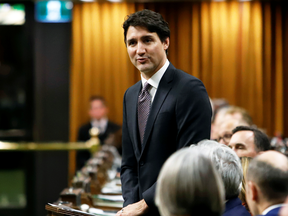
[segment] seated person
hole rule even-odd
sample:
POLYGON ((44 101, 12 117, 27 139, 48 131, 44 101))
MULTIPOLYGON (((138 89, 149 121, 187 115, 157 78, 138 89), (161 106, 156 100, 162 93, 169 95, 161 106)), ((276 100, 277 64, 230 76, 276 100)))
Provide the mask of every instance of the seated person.
POLYGON ((196 149, 184 148, 171 155, 164 164, 159 174, 157 182, 155 202, 162 216, 184 216, 200 215, 219 216, 223 213, 224 205, 224 190, 221 178, 214 167, 210 159, 199 151, 196 149))
POLYGON ((194 148, 198 150, 209 157, 216 168, 216 169, 222 178, 225 190, 225 200, 226 198, 225 206, 225 210, 223 216, 251 216, 250 214, 242 204, 241 200, 238 197, 240 193, 241 189, 241 185, 243 177, 243 173, 241 163, 239 158, 232 149, 227 146, 223 144, 219 144, 218 142, 209 140, 204 140, 195 145, 191 145, 190 148, 194 148))
POLYGON ((218 138, 216 139, 219 143, 223 144, 228 145, 232 136, 232 130, 238 126, 242 125, 243 126, 249 126, 245 121, 234 119, 232 118, 220 123, 218 129, 218 138))
POLYGON ((288 160, 286 156, 281 153, 274 151, 267 151, 254 158, 250 163, 248 169, 246 183, 246 198, 249 208, 254 216, 259 215, 274 216, 278 216, 280 210, 284 205, 288 192, 288 160))
POLYGON ((239 126, 232 130, 232 136, 229 143, 229 147, 236 152, 236 154, 240 157, 251 157, 253 158, 264 151, 270 150, 270 143, 269 139, 266 134, 255 128, 246 126, 239 126))
POLYGON ((224 106, 217 110, 217 112, 216 112, 213 120, 211 126, 211 139, 215 139, 216 141, 218 134, 219 136, 219 127, 221 124, 222 123, 227 121, 231 119, 237 120, 242 122, 241 125, 245 125, 252 126, 253 124, 252 119, 248 112, 244 109, 240 107, 234 106, 224 106), (245 124, 242 123, 244 122, 245 124))
MULTIPOLYGON (((115 142, 114 135, 118 134, 121 128, 120 126, 108 120, 107 113, 108 115, 108 108, 106 105, 105 99, 103 97, 99 96, 92 96, 90 99, 90 108, 88 112, 89 115, 91 119, 90 122, 87 123, 79 128, 78 135, 78 141, 87 142, 91 137, 89 133, 89 132, 92 127, 95 127, 99 129, 99 133, 98 137, 100 141, 101 145, 106 144, 116 145, 115 146, 115 147, 119 147, 115 142)), ((89 156, 91 156, 89 151, 78 151, 77 154, 77 168, 78 170, 84 166, 86 161, 91 157, 89 156)))

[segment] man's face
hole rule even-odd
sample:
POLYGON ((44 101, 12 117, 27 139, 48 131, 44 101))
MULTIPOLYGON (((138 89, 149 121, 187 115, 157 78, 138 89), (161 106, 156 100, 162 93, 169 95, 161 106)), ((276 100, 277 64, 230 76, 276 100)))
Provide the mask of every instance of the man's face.
POLYGON ((229 120, 231 121, 224 122, 221 124, 220 125, 218 129, 218 133, 217 140, 218 142, 223 144, 228 145, 232 136, 232 131, 235 127, 234 121, 233 123, 232 121, 234 120, 229 120))
POLYGON ((229 143, 229 147, 231 147, 236 153, 239 157, 245 157, 243 156, 250 157, 254 157, 258 154, 256 150, 255 151, 254 137, 254 133, 251 131, 239 131, 234 134, 233 134, 229 143))
POLYGON ((89 114, 91 118, 92 119, 96 120, 100 120, 101 118, 106 117, 107 113, 107 108, 104 103, 100 100, 94 100, 90 102, 90 107, 89 114))
POLYGON ((168 49, 169 43, 169 37, 162 43, 156 32, 149 32, 145 27, 135 26, 137 27, 129 26, 127 33, 126 41, 127 47, 127 51, 131 61, 136 68, 141 72, 144 78, 148 79, 160 69, 165 63, 167 58, 165 50, 168 49))

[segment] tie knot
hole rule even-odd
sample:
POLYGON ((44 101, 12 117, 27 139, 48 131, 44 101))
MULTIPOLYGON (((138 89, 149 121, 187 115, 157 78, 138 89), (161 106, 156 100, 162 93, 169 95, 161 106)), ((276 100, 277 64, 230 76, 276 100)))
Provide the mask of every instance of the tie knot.
POLYGON ((142 92, 147 91, 148 91, 151 85, 147 82, 144 84, 143 90, 142 88, 142 92))

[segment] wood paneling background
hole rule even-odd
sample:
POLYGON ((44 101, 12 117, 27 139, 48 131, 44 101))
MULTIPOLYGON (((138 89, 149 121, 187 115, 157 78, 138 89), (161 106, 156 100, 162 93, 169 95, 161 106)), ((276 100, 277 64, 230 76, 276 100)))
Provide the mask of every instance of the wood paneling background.
POLYGON ((89 119, 87 115, 89 97, 94 94, 101 94, 107 99, 110 109, 109 118, 121 124, 122 120, 122 100, 125 90, 140 79, 139 73, 130 62, 123 39, 123 33, 122 24, 126 15, 145 8, 160 12, 170 25, 171 37, 168 57, 172 64, 188 73, 200 78, 204 83, 211 98, 226 98, 231 104, 243 107, 249 111, 256 125, 267 130, 268 135, 273 135, 276 131, 288 135, 287 121, 288 117, 284 110, 288 109, 286 100, 287 94, 287 44, 287 13, 283 13, 288 9, 284 2, 240 2, 233 1, 229 2, 204 2, 154 3, 91 3, 75 4, 74 9, 71 62, 70 115, 70 140, 75 142, 78 127, 89 119))

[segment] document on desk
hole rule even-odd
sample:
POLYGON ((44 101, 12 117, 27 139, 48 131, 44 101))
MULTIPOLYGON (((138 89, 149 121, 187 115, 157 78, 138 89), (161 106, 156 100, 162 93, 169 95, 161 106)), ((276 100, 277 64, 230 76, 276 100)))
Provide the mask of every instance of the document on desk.
POLYGON ((105 184, 101 191, 102 194, 122 194, 122 190, 121 186, 118 185, 118 180, 116 179, 117 180, 112 180, 112 181, 105 184))
POLYGON ((124 201, 122 195, 104 195, 98 194, 100 195, 93 195, 93 205, 99 207, 111 207, 121 209, 123 207, 123 203, 124 201))
POLYGON ((124 202, 124 200, 122 196, 123 195, 105 195, 99 194, 94 196, 97 198, 103 200, 109 201, 120 202, 124 202))
POLYGON ((117 212, 118 211, 103 211, 102 209, 90 208, 88 210, 89 213, 83 211, 77 210, 74 209, 64 205, 56 205, 49 203, 45 206, 45 210, 53 212, 58 213, 69 216, 115 216, 117 212))
POLYGON ((103 216, 115 216, 117 213, 117 211, 104 211, 101 209, 94 208, 90 208, 88 211, 90 212, 88 213, 92 213, 96 215, 103 216))
POLYGON ((45 206, 45 208, 48 212, 49 211, 66 215, 71 216, 95 216, 95 214, 83 212, 84 211, 76 210, 74 209, 64 205, 56 205, 49 203, 45 206))

